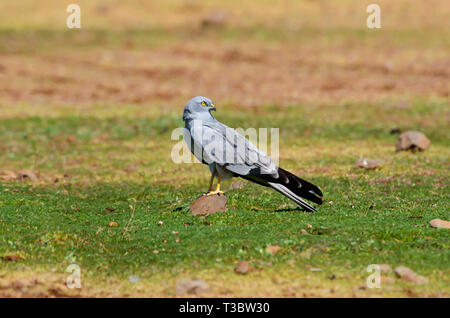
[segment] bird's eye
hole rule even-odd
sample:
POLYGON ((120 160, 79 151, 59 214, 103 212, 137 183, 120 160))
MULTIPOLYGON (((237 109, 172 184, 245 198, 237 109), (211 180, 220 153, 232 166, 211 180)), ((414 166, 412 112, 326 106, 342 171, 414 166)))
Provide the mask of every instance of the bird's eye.
POLYGON ((204 101, 203 100, 201 104, 203 105, 201 106, 206 106, 206 102, 204 101))

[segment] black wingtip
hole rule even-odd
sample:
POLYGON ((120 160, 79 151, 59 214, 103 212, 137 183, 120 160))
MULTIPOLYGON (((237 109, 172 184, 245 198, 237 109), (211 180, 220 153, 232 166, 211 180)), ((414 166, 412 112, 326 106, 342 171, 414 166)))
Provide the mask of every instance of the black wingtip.
POLYGON ((319 205, 323 204, 323 194, 319 187, 303 179, 302 179, 295 175, 279 167, 279 173, 290 181, 289 183, 285 184, 288 187, 297 195, 303 198, 311 201, 319 205), (297 184, 297 186, 294 185, 297 184))
POLYGON ((316 188, 320 191, 309 190, 309 193, 313 195, 315 200, 310 200, 320 205, 322 205, 324 201, 323 199, 323 195, 319 188, 316 188), (320 193, 317 193, 318 192, 320 193))
POLYGON ((305 184, 305 186, 304 190, 307 190, 305 191, 297 193, 304 198, 309 200, 315 203, 320 205, 324 202, 323 198, 323 194, 321 190, 316 186, 311 183, 302 180, 303 184, 305 184))

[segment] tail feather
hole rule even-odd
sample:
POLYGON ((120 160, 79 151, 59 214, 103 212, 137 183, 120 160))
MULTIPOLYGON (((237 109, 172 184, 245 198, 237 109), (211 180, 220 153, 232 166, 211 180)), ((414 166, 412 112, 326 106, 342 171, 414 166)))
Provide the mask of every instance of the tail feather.
POLYGON ((307 211, 316 212, 316 209, 300 198, 306 199, 318 204, 323 204, 323 196, 322 192, 318 187, 311 183, 298 177, 291 173, 281 168, 278 168, 278 176, 262 174, 257 169, 252 171, 247 175, 239 175, 243 178, 252 181, 261 185, 271 187, 295 202, 307 211))
POLYGON ((317 212, 317 210, 313 207, 304 201, 290 190, 288 188, 281 184, 277 183, 273 183, 269 182, 268 184, 274 189, 287 197, 295 202, 309 212, 317 212))
POLYGON ((303 198, 311 201, 318 204, 323 204, 323 193, 318 187, 311 183, 298 177, 291 173, 281 168, 278 169, 280 183, 282 184, 295 194, 303 198))

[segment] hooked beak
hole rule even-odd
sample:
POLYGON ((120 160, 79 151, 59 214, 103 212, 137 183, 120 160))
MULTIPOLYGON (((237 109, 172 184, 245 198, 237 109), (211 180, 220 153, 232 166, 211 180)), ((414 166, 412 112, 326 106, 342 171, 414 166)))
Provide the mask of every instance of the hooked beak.
POLYGON ((211 106, 210 110, 216 111, 216 108, 214 104, 211 104, 211 106))

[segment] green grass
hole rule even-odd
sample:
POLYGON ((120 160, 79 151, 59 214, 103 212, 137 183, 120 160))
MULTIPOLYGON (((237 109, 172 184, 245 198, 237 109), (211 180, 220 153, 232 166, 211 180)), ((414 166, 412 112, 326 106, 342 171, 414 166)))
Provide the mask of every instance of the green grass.
POLYGON ((19 251, 26 256, 23 263, 31 265, 54 265, 68 259, 91 271, 102 270, 112 274, 128 275, 151 265, 161 269, 174 266, 184 267, 198 259, 200 267, 232 266, 237 259, 269 260, 279 264, 288 260, 301 261, 301 252, 311 248, 318 248, 309 264, 316 266, 339 265, 363 266, 374 263, 405 264, 431 275, 438 269, 444 269, 448 263, 448 232, 431 228, 427 222, 434 218, 447 218, 448 193, 443 190, 434 190, 431 178, 415 178, 412 182, 427 182, 429 186, 422 186, 416 191, 411 191, 411 186, 398 182, 377 187, 370 186, 364 179, 351 182, 346 178, 331 179, 315 177, 317 184, 326 184, 323 188, 333 205, 326 204, 319 213, 309 214, 296 210, 284 211, 279 204, 288 202, 272 191, 262 191, 253 185, 229 194, 229 212, 200 219, 189 214, 187 204, 199 194, 189 189, 182 190, 167 186, 138 185, 130 183, 117 185, 100 183, 84 189, 79 189, 68 186, 48 189, 19 186, 14 188, 2 186, 2 245, 9 253, 19 251), (274 257, 263 251, 267 245, 280 245, 283 251, 274 257), (307 224, 312 224, 311 235, 302 235, 299 229, 307 229, 307 224), (118 222, 119 228, 107 228, 109 221, 118 222), (177 243, 172 231, 178 231, 181 242, 177 243), (158 221, 165 223, 158 227, 158 221))
POLYGON ((443 115, 448 104, 444 101, 430 102, 426 108, 422 101, 417 101, 408 112, 397 110, 385 113, 390 103, 368 105, 365 109, 349 102, 339 106, 318 106, 315 112, 303 106, 282 108, 274 106, 260 107, 261 116, 249 110, 236 112, 224 106, 216 116, 232 127, 280 127, 282 139, 280 153, 282 166, 294 172, 302 171, 301 175, 322 187, 326 201, 316 214, 295 210, 295 205, 277 193, 249 183, 242 189, 227 192, 229 212, 203 217, 191 216, 187 207, 207 187, 208 169, 201 165, 176 165, 170 161, 170 151, 175 142, 170 140, 171 130, 182 124, 178 113, 155 114, 142 117, 133 117, 132 106, 128 117, 116 117, 113 111, 83 115, 70 114, 53 118, 8 116, 0 120, 1 165, 13 170, 27 168, 40 172, 40 180, 33 184, 5 180, 0 185, 0 255, 20 255, 23 259, 17 262, 0 262, 0 268, 13 271, 28 268, 53 268, 62 273, 69 263, 77 263, 92 277, 114 276, 123 279, 134 273, 145 273, 149 268, 176 275, 188 267, 200 272, 220 268, 231 271, 239 259, 247 259, 257 268, 270 261, 277 268, 285 269, 287 262, 294 262, 298 272, 308 271, 307 266, 318 267, 342 275, 362 275, 369 264, 404 265, 429 278, 433 290, 448 291, 449 235, 447 230, 430 228, 429 221, 435 218, 448 219, 448 156, 448 133, 443 115), (431 138, 431 149, 422 153, 395 153, 395 136, 389 134, 389 129, 395 127, 401 117, 401 128, 421 129, 431 138), (361 156, 379 158, 383 162, 381 170, 365 171, 352 169, 353 164, 361 156), (274 256, 264 250, 268 245, 279 245, 282 249, 274 256), (379 114, 379 121, 369 120, 375 113, 379 114), (108 227, 109 222, 117 222, 119 227, 108 227), (311 235, 301 234, 300 229, 306 229, 311 235), (74 136, 75 141, 67 142, 68 136, 74 136), (102 135, 102 142, 93 142, 102 135))

